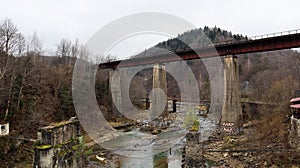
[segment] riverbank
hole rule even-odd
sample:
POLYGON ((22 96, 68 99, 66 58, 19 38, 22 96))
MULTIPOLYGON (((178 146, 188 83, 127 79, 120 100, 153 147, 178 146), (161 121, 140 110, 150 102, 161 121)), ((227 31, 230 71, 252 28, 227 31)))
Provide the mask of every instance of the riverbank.
POLYGON ((287 136, 283 139, 273 139, 273 141, 259 141, 255 131, 256 125, 253 122, 244 124, 243 132, 241 135, 231 136, 223 136, 216 134, 207 142, 203 145, 203 155, 206 161, 207 161, 207 167, 249 168, 253 168, 270 167, 274 168, 285 167, 289 167, 294 168, 299 167, 300 163, 300 156, 299 152, 289 146, 287 136))

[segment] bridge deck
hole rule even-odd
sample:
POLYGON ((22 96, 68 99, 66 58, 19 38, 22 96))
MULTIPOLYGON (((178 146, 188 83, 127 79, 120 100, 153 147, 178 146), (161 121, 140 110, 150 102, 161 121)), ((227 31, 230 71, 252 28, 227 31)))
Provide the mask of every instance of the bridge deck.
POLYGON ((258 52, 286 49, 300 47, 300 33, 296 32, 295 34, 290 34, 277 36, 258 39, 251 39, 236 41, 232 41, 220 43, 213 45, 205 47, 197 48, 195 50, 189 49, 184 51, 176 52, 177 57, 173 54, 165 54, 157 55, 146 57, 142 57, 116 61, 105 63, 100 64, 99 67, 101 69, 107 69, 111 68, 112 69, 128 67, 139 66, 158 63, 163 63, 177 61, 185 60, 189 60, 219 56, 223 56, 231 54, 233 55, 249 53, 258 52))

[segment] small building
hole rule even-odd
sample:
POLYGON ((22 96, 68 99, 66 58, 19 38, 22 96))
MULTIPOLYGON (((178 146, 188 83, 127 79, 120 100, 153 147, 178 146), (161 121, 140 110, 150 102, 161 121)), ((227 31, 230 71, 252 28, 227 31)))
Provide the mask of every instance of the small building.
POLYGON ((296 97, 298 98, 292 98, 290 101, 290 107, 292 111, 292 116, 297 119, 300 119, 300 97, 296 97))
POLYGON ((295 148, 300 150, 300 97, 295 97, 297 98, 292 98, 290 101, 290 108, 292 112, 291 120, 291 124, 289 136, 289 142, 291 146, 295 148))
POLYGON ((9 135, 9 123, 5 123, 7 124, 0 124, 0 136, 4 136, 9 135))

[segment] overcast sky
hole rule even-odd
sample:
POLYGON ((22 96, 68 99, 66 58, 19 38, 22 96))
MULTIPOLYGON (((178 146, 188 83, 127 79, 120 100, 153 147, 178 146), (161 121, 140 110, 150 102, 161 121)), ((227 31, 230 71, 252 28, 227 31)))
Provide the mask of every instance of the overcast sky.
POLYGON ((19 29, 26 37, 36 31, 45 48, 54 49, 59 40, 63 38, 67 38, 71 40, 78 38, 81 43, 85 43, 93 34, 103 26, 116 19, 124 16, 141 12, 159 12, 171 14, 185 19, 198 27, 202 27, 206 25, 210 27, 216 26, 233 32, 250 36, 296 29, 300 29, 300 18, 299 14, 300 0, 287 0, 283 1, 267 0, 171 0, 91 0, 1 0, 0 19, 9 18, 17 25, 19 29))

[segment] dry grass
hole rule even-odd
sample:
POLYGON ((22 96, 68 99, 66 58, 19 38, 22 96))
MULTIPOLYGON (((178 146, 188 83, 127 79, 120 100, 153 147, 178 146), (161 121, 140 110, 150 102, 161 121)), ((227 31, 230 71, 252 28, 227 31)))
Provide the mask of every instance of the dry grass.
POLYGON ((286 141, 286 138, 288 133, 289 127, 289 123, 286 118, 286 113, 282 108, 278 107, 261 107, 260 109, 259 107, 260 114, 260 118, 257 122, 257 124, 254 131, 255 139, 264 142, 282 142, 286 141))

